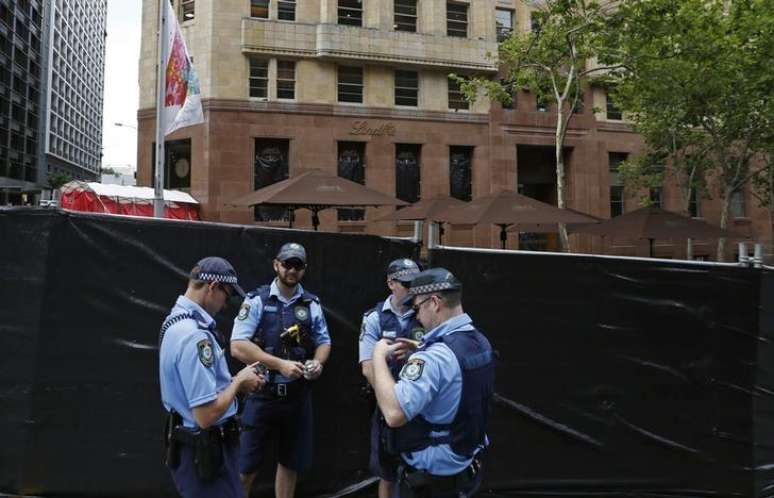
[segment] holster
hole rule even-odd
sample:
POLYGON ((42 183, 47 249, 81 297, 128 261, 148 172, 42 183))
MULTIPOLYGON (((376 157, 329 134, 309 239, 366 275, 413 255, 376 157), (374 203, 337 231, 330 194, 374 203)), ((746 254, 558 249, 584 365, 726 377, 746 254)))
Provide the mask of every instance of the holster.
POLYGON ((238 423, 232 418, 220 426, 204 429, 189 429, 178 425, 173 431, 172 440, 188 446, 193 450, 195 472, 198 478, 204 482, 212 481, 221 473, 224 459, 223 454, 223 445, 235 443, 239 437, 238 423))
POLYGON ((415 469, 407 465, 400 465, 398 472, 398 482, 401 498, 430 498, 435 495, 461 494, 471 483, 482 468, 482 455, 478 454, 473 460, 470 466, 457 474, 449 476, 438 476, 430 474, 424 471, 415 469))
POLYGON ((179 449, 178 442, 174 440, 172 436, 175 428, 176 427, 182 424, 182 417, 174 411, 168 413, 166 418, 163 438, 164 444, 164 464, 169 468, 175 470, 179 464, 179 449))

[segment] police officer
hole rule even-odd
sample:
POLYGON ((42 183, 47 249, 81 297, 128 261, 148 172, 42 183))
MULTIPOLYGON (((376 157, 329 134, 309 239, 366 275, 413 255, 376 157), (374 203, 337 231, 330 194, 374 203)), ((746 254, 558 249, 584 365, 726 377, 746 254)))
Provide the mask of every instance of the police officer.
MULTIPOLYGON (((418 264, 410 259, 398 259, 389 264, 387 270, 387 285, 392 294, 364 314, 359 341, 359 356, 362 372, 369 384, 373 386, 373 373, 372 356, 374 345, 382 338, 394 340, 398 338, 407 338, 420 341, 424 332, 421 324, 417 321, 414 311, 402 301, 407 297, 410 282, 420 271, 418 264)), ((397 469, 398 459, 394 456, 386 455, 381 443, 381 429, 384 425, 381 414, 377 408, 372 416, 371 437, 370 470, 380 478, 379 489, 379 498, 389 498, 393 491, 393 484, 397 479, 397 469)), ((390 358, 388 364, 395 380, 403 363, 396 358, 390 358)))
POLYGON ((305 273, 307 258, 305 249, 299 243, 287 243, 282 246, 272 262, 276 277, 271 284, 260 287, 248 294, 234 323, 231 340, 231 355, 247 364, 259 361, 270 369, 268 385, 262 390, 248 397, 242 416, 242 430, 240 456, 240 471, 245 493, 249 496, 249 491, 270 437, 276 442, 278 461, 275 482, 275 494, 277 498, 289 498, 294 496, 298 472, 305 470, 311 465, 313 447, 311 389, 311 382, 320 376, 330 353, 331 343, 326 323, 318 297, 306 291, 300 283, 305 273))
POLYGON ((488 443, 486 431, 490 400, 493 393, 494 367, 491 347, 487 339, 473 326, 471 318, 464 312, 461 303, 462 285, 448 269, 436 268, 419 273, 411 282, 409 297, 419 320, 427 331, 422 342, 403 367, 397 382, 392 377, 387 360, 389 356, 406 350, 406 342, 400 339, 393 342, 383 338, 375 345, 373 353, 374 385, 378 405, 388 425, 386 443, 388 451, 400 455, 402 463, 398 472, 398 495, 402 498, 417 496, 428 497, 469 497, 479 488, 481 477, 481 453, 488 443))
POLYGON ((257 375, 253 366, 244 368, 233 379, 229 372, 224 352, 219 344, 213 316, 219 312, 233 293, 245 295, 238 284, 235 270, 227 260, 216 257, 203 258, 192 270, 185 294, 179 297, 161 328, 160 347, 160 381, 162 402, 169 415, 166 429, 167 462, 179 493, 186 498, 202 498, 243 497, 237 468, 238 447, 238 426, 234 418, 237 411, 236 392, 252 392, 265 382, 257 375))

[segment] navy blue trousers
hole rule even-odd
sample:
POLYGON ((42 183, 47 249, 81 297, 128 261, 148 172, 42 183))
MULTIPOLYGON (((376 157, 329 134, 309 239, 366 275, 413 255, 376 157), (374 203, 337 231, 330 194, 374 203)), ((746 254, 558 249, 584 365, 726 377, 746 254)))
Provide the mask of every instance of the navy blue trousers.
POLYGON ((214 480, 207 482, 202 482, 197 476, 195 472, 193 448, 185 445, 180 445, 180 455, 178 467, 171 471, 177 490, 183 498, 244 498, 244 493, 240 482, 238 470, 238 443, 234 443, 223 445, 223 465, 219 474, 214 480))

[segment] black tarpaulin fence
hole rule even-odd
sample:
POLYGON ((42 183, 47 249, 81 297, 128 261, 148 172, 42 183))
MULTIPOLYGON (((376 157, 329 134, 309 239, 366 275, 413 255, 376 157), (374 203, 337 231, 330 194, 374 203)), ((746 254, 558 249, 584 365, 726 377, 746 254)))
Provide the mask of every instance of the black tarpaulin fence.
MULTIPOLYGON (((499 351, 497 399, 490 429, 491 444, 484 493, 516 496, 773 496, 774 396, 772 339, 774 286, 771 272, 732 266, 595 257, 443 250, 431 250, 432 265, 448 267, 465 283, 464 306, 499 351)), ((161 461, 157 343, 159 324, 184 286, 187 272, 200 257, 219 254, 233 262, 246 289, 271 279, 270 261, 279 245, 292 239, 307 246, 310 262, 304 285, 321 296, 334 343, 332 358, 315 392, 316 456, 314 469, 301 479, 299 493, 305 495, 337 494, 367 481, 369 401, 360 395, 361 378, 356 355, 361 313, 385 297, 384 270, 389 260, 413 254, 411 243, 374 237, 19 209, 0 210, 0 421, 0 493, 47 496, 174 496, 171 481, 161 461)), ((272 496, 271 465, 265 466, 254 491, 260 496, 272 496)), ((221 331, 228 333, 236 309, 218 317, 221 331)), ((375 495, 374 485, 357 493, 375 495)))

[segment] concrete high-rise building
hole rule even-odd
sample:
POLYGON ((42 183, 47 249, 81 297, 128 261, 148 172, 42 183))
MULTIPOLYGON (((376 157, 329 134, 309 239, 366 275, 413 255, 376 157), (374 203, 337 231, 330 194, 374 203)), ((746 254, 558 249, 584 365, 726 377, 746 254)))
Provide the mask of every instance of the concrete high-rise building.
POLYGON ((47 189, 49 174, 59 173, 76 179, 93 180, 98 178, 101 158, 106 15, 107 0, 0 0, 0 60, 2 67, 0 78, 0 203, 34 203, 41 193, 47 189))
MULTIPOLYGON (((228 202, 251 191, 312 168, 319 168, 411 202, 438 194, 468 200, 502 189, 516 190, 546 202, 556 203, 554 140, 556 114, 527 91, 517 91, 511 107, 481 99, 470 106, 449 74, 497 76, 498 68, 489 55, 497 53, 498 42, 512 30, 531 30, 530 2, 514 0, 172 0, 201 82, 205 124, 177 131, 167 138, 166 187, 186 189, 201 202, 204 219, 229 222, 286 225, 283 209, 233 207, 228 202)), ((566 136, 567 206, 603 218, 636 208, 638 199, 625 195, 614 166, 641 148, 642 142, 600 86, 588 88, 566 136)), ((138 185, 152 185, 155 132, 156 39, 158 0, 143 0, 138 159, 138 185)), ((326 210, 320 214, 322 230, 407 235, 413 233, 411 224, 373 221, 393 208, 370 208, 363 210, 326 210)), ((498 230, 483 226, 453 228, 446 242, 499 248, 498 230)), ((739 201, 731 228, 770 237, 764 214, 749 202, 739 201)), ((508 247, 556 249, 555 234, 513 234, 508 247)), ((718 202, 699 199, 693 206, 695 215, 716 223, 719 216, 718 202)), ((664 208, 678 210, 678 190, 667 185, 651 194, 664 208)), ((587 236, 573 236, 575 249, 597 251, 599 240, 587 236)), ((679 247, 656 245, 657 255, 679 255, 679 247)), ((712 257, 712 245, 696 244, 695 255, 712 257)), ((299 209, 295 226, 309 225, 309 213, 299 209)), ((616 252, 633 254, 638 248, 623 245, 616 252)))

